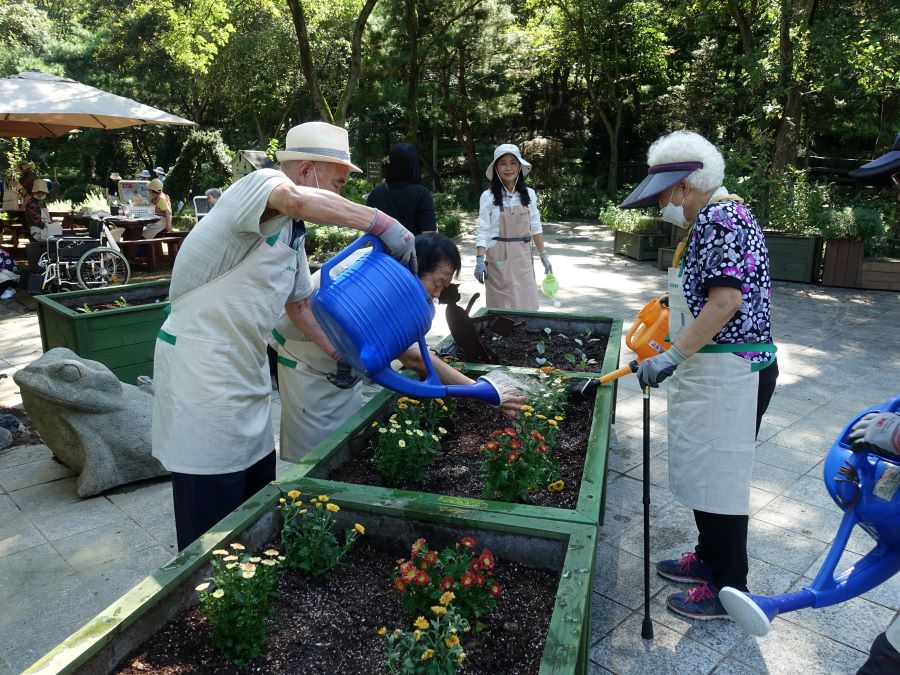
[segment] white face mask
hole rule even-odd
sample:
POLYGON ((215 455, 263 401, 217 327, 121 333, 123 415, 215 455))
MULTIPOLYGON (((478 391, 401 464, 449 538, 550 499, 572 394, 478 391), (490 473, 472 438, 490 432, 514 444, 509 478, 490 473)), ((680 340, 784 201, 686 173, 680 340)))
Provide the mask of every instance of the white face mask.
POLYGON ((663 221, 668 222, 678 227, 687 227, 688 225, 685 218, 682 199, 682 204, 677 205, 673 204, 670 197, 669 202, 662 208, 660 217, 663 221))

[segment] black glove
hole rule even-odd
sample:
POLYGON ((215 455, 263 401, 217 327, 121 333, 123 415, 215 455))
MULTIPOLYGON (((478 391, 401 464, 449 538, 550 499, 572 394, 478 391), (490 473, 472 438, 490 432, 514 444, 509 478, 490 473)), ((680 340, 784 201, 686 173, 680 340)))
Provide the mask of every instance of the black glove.
POLYGON ((349 389, 362 379, 362 376, 347 363, 341 360, 337 365, 336 372, 326 375, 329 382, 336 387, 342 389, 349 389))

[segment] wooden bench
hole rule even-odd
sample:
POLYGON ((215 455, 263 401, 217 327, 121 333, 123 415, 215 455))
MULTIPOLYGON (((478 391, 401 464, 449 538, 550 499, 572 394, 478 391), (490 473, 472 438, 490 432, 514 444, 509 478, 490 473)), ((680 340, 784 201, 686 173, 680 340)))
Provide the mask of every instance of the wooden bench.
POLYGON ((121 240, 118 244, 123 253, 133 266, 138 266, 149 271, 156 271, 159 263, 162 259, 166 260, 170 266, 174 264, 179 248, 184 239, 180 236, 167 236, 151 239, 121 240), (147 246, 147 255, 138 257, 137 253, 141 246, 147 246), (162 250, 162 244, 166 244, 166 252, 165 257, 162 250))

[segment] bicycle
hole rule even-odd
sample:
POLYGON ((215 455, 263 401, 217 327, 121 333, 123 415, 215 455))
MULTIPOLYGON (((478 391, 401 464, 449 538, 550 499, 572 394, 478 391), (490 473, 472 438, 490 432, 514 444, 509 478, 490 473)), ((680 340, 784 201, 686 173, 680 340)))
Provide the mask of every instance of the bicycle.
POLYGON ((37 266, 43 271, 42 292, 56 292, 66 288, 77 288, 88 289, 127 284, 131 276, 130 266, 107 225, 107 221, 115 222, 116 216, 100 216, 92 219, 86 236, 64 235, 57 237, 50 237, 47 241, 48 250, 41 255, 37 266))

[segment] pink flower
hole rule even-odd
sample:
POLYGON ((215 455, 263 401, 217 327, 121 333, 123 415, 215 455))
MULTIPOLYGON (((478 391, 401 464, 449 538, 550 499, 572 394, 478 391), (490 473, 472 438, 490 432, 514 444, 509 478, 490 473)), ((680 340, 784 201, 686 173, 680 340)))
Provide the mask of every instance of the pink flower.
POLYGON ((475 584, 476 580, 475 576, 472 572, 466 571, 460 578, 460 584, 464 589, 469 589, 475 584))
POLYGON ((455 582, 452 577, 445 577, 440 580, 439 585, 440 589, 444 591, 451 591, 455 582))
POLYGON ((463 539, 459 540, 459 544, 467 548, 474 548, 476 545, 476 541, 471 537, 464 537, 463 539))

